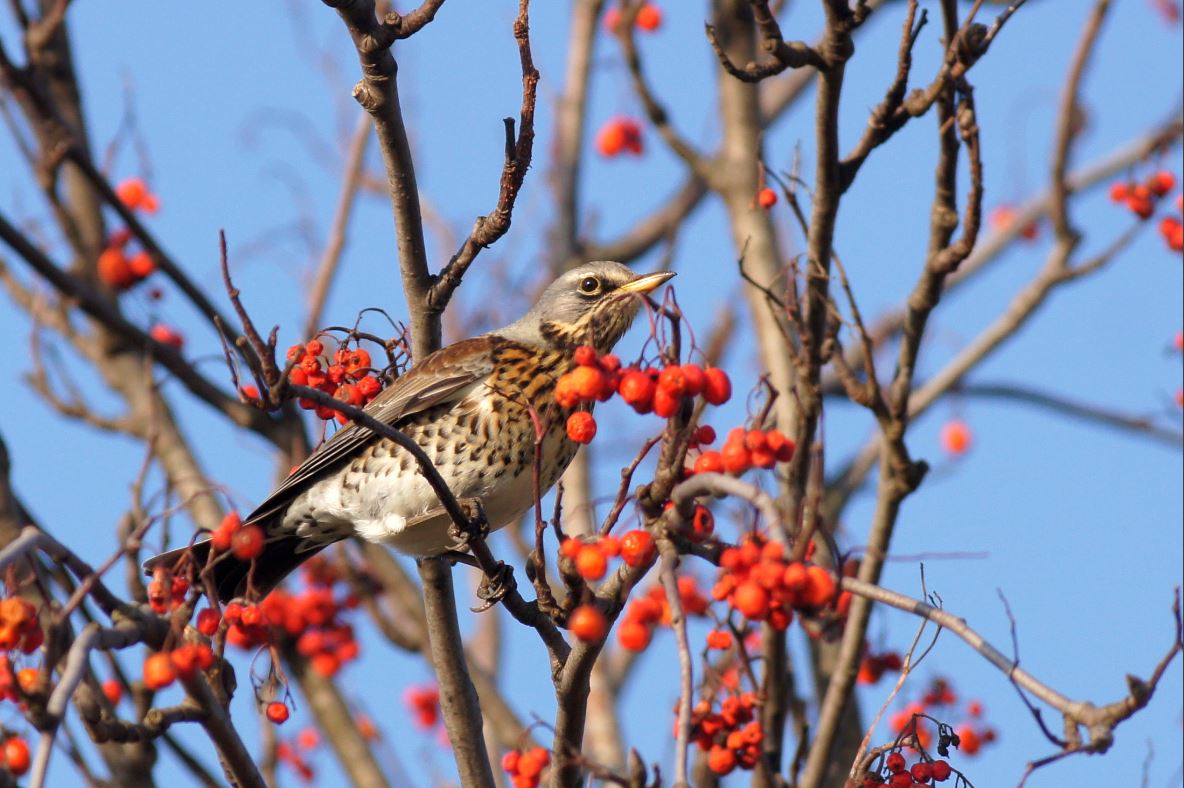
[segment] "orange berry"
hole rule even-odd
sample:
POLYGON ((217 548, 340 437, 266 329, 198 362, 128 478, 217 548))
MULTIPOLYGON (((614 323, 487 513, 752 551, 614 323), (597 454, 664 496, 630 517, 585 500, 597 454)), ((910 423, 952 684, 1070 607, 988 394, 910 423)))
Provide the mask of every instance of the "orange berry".
POLYGON ((30 751, 27 743, 22 737, 12 737, 4 743, 4 757, 7 768, 14 776, 21 776, 29 770, 31 763, 30 751))
POLYGON ((668 389, 661 386, 658 386, 653 395, 653 412, 658 416, 664 418, 668 418, 672 417, 677 413, 682 401, 680 396, 672 394, 668 389))
POLYGON ((942 426, 940 433, 940 442, 943 449, 948 453, 954 455, 964 454, 970 448, 972 441, 972 434, 967 424, 960 420, 951 420, 942 426))
POLYGON ((811 564, 805 568, 806 582, 800 591, 800 597, 803 604, 807 606, 816 608, 824 606, 833 599, 836 588, 835 578, 823 567, 811 564))
POLYGON ((660 390, 665 390, 667 394, 673 397, 680 397, 687 393, 687 381, 681 366, 667 366, 660 372, 657 385, 660 390))
POLYGON ((706 637, 706 644, 709 649, 722 650, 726 650, 732 647, 733 643, 733 638, 730 632, 719 630, 711 630, 706 637))
POLYGON ((619 645, 627 650, 634 651, 642 651, 647 647, 652 637, 652 633, 649 627, 639 621, 625 620, 617 627, 617 637, 619 645))
POLYGON ((649 375, 641 371, 633 370, 622 375, 617 389, 622 399, 639 413, 648 413, 652 409, 656 385, 649 375))
POLYGON ((693 468, 693 472, 697 474, 710 472, 719 473, 724 471, 724 465, 721 453, 718 451, 708 451, 702 453, 695 462, 693 468))
POLYGON ((960 741, 958 749, 963 753, 967 755, 975 755, 981 748, 982 744, 982 740, 978 733, 973 728, 968 725, 964 725, 957 730, 957 734, 960 741))
POLYGON ((626 533, 621 539, 620 548, 622 560, 631 567, 637 567, 648 563, 653 560, 656 550, 652 536, 645 530, 635 529, 626 533))
POLYGON ((598 365, 598 357, 595 349, 590 346, 583 345, 576 348, 573 354, 573 359, 577 365, 595 367, 598 365))
POLYGON ((1110 186, 1109 193, 1109 197, 1112 202, 1119 203, 1125 202, 1129 194, 1129 187, 1126 182, 1116 181, 1110 186))
POLYGON ((134 285, 137 280, 133 272, 128 259, 120 248, 110 247, 101 252, 97 261, 97 273, 101 281, 109 287, 117 291, 123 291, 134 285))
POLYGON ((726 775, 733 771, 736 765, 737 760, 734 752, 728 748, 717 745, 712 745, 708 755, 708 768, 714 773, 721 776, 726 775))
POLYGON ((662 20, 662 12, 657 6, 651 3, 645 3, 638 11, 635 21, 635 25, 640 29, 651 33, 660 27, 662 20))
POLYGON ((277 725, 282 724, 288 720, 290 715, 288 707, 283 702, 270 702, 266 708, 266 715, 269 721, 277 725))
POLYGON ((123 696, 123 687, 121 683, 114 679, 108 679, 102 683, 101 688, 105 696, 112 705, 117 705, 121 700, 123 696))
POLYGON ((568 374, 571 380, 571 386, 584 402, 596 399, 605 385, 605 374, 593 366, 579 366, 568 374))
POLYGON ((148 190, 143 180, 139 178, 133 177, 124 180, 117 185, 114 190, 116 195, 125 206, 132 209, 138 208, 145 199, 148 194, 148 190))
POLYGON ((773 429, 766 433, 767 443, 769 450, 773 452, 778 462, 788 462, 792 459, 796 446, 795 442, 783 434, 780 430, 773 429))
POLYGON ((721 452, 721 457, 724 469, 730 474, 741 474, 750 468, 752 463, 751 454, 744 444, 730 442, 725 444, 721 452))
POLYGON ((253 524, 244 526, 235 532, 231 538, 231 549, 235 556, 241 560, 250 560, 258 557, 263 552, 265 539, 263 531, 259 526, 253 524))
POLYGON ((745 446, 751 451, 764 450, 768 448, 768 444, 766 436, 764 432, 759 430, 750 430, 745 434, 744 441, 745 446))
POLYGON ((568 628, 577 639, 586 642, 600 642, 606 634, 608 626, 604 614, 593 605, 579 605, 573 610, 568 619, 568 628))
POLYGON ((510 774, 516 774, 521 753, 517 750, 511 750, 504 755, 501 761, 501 766, 504 771, 510 774))
POLYGON ((585 580, 600 580, 605 576, 607 569, 607 559, 598 545, 584 544, 580 550, 575 560, 576 570, 585 580))
POLYGON ((777 203, 778 197, 776 190, 766 187, 759 190, 757 196, 757 202, 760 207, 767 210, 777 203))
POLYGON ((710 368, 705 371, 705 380, 703 390, 703 396, 706 402, 712 405, 718 405, 722 404, 730 399, 732 392, 730 380, 725 372, 718 368, 710 368))
POLYGON ((744 582, 735 591, 732 598, 732 606, 749 620, 764 620, 769 614, 769 603, 768 592, 756 582, 744 582))
POLYGON ((35 668, 27 667, 19 670, 16 675, 17 683, 24 692, 28 694, 32 693, 36 688, 39 677, 39 671, 35 668))
POLYGON ((620 154, 625 149, 627 132, 620 120, 611 120, 602 127, 596 137, 595 144, 598 152, 603 156, 611 158, 620 154))
POLYGON ((591 413, 580 411, 570 415, 566 424, 567 435, 573 442, 585 444, 590 442, 596 434, 597 426, 594 418, 591 413))
POLYGON ((1170 171, 1164 170, 1160 170, 1153 174, 1148 180, 1147 185, 1151 193, 1159 197, 1163 197, 1171 191, 1175 184, 1175 177, 1170 171))
POLYGON ((534 778, 538 776, 550 761, 550 754, 544 747, 536 747, 522 753, 518 761, 518 775, 529 778, 534 778))
POLYGON ((150 655, 145 661, 143 671, 143 679, 145 686, 152 690, 158 690, 168 686, 176 679, 176 671, 168 653, 162 652, 150 655))
POLYGON ((156 266, 154 261, 150 255, 145 251, 141 251, 131 257, 128 263, 131 272, 136 279, 144 279, 156 270, 156 266))
POLYGON ((204 608, 198 614, 196 621, 196 629, 202 634, 208 637, 212 637, 215 633, 220 623, 221 617, 218 612, 210 608, 204 608))

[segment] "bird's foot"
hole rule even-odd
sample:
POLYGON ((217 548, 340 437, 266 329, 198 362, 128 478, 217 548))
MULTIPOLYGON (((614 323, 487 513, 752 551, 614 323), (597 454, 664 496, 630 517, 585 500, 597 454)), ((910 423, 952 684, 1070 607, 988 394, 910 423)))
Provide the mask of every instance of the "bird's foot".
POLYGON ((516 582, 513 576, 513 570, 511 566, 503 562, 499 561, 496 568, 492 574, 488 574, 483 578, 476 591, 478 597, 483 600, 481 605, 471 608, 472 612, 479 613, 491 608, 499 602, 512 590, 516 587, 516 582))
POLYGON ((477 498, 462 498, 457 501, 463 510, 467 521, 467 527, 463 528, 452 522, 449 527, 449 536, 453 542, 454 548, 459 551, 468 551, 474 539, 483 540, 488 534, 490 530, 481 501, 477 498))

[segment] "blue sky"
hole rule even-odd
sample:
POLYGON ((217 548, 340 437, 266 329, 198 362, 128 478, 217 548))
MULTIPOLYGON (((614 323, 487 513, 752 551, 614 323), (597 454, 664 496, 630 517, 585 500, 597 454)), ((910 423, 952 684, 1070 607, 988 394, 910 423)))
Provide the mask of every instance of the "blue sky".
MULTIPOLYGON (((934 473, 903 508, 884 585, 919 595, 918 554, 967 554, 924 561, 928 587, 1006 652, 1009 625, 997 592, 1004 592, 1016 619, 1023 666, 1071 697, 1109 703, 1125 693, 1124 674, 1146 675, 1171 642, 1171 588, 1181 583, 1181 450, 1010 403, 962 398, 940 403, 910 431, 910 449, 935 463, 934 473), (936 431, 954 413, 968 421, 976 434, 973 451, 955 464, 941 458, 936 431)), ((70 16, 95 151, 104 152, 131 97, 164 210, 149 223, 191 275, 217 289, 217 232, 227 231, 237 283, 260 324, 281 326, 281 344, 298 340, 306 289, 336 201, 344 138, 358 113, 349 94, 359 68, 336 14, 319 4, 204 3, 179 9, 168 4, 91 2, 72 6, 70 16)), ((1107 270, 1056 293, 1039 315, 974 373, 972 381, 1020 383, 1134 414, 1159 414, 1180 425, 1170 400, 1181 384, 1181 359, 1167 351, 1182 322, 1181 265, 1149 228, 1107 270)), ((518 114, 520 72, 510 29, 516 3, 452 2, 428 29, 398 47, 399 77, 423 198, 458 233, 496 200, 504 116, 518 114)), ((94 563, 106 556, 143 451, 131 441, 66 423, 14 378, 26 368, 27 324, 5 300, 0 327, 15 352, 0 427, 13 455, 16 488, 48 528, 94 563)), ((1033 2, 1016 15, 972 76, 982 129, 988 206, 1021 200, 1045 185, 1056 99, 1088 4, 1033 2)), ((865 317, 880 315, 903 301, 923 262, 934 159, 932 120, 915 121, 870 158, 844 203, 835 237, 865 317)), ((1180 109, 1181 30, 1164 24, 1148 1, 1115 4, 1083 88, 1089 122, 1073 161, 1086 164, 1180 109)), ((564 67, 567 4, 538 2, 531 15, 535 61, 542 75, 535 160, 506 238, 482 255, 457 305, 494 303, 508 315, 521 310, 542 266, 553 198, 546 182, 550 127, 564 67), (511 286, 497 286, 477 276, 496 268, 511 286)), ((982 698, 1002 740, 977 758, 958 760, 977 785, 1015 784, 1026 761, 1051 752, 1005 679, 956 639, 945 634, 904 695, 939 674, 952 676, 964 695, 982 698)), ((1149 786, 1179 784, 1181 764, 1181 662, 1176 662, 1149 708, 1121 727, 1107 757, 1074 759, 1035 775, 1031 786, 1133 784, 1151 750, 1149 786)), ((712 57, 702 35, 703 6, 671 2, 661 31, 640 40, 652 82, 684 134, 708 150, 718 140, 712 57)), ((582 189, 595 237, 612 237, 662 203, 682 178, 676 161, 650 133, 644 158, 604 161, 590 152, 582 189)), ((976 284, 941 303, 921 359, 921 378, 935 371, 991 321, 1041 266, 1048 249, 1047 228, 1040 241, 1009 250, 976 284)), ((358 205, 343 270, 325 313, 337 324, 376 304, 403 315, 388 203, 371 195, 358 205)), ((738 298, 734 257, 722 204, 708 198, 678 239, 674 254, 679 300, 701 333, 724 303, 738 298)), ((266 445, 240 435, 173 389, 182 422, 210 473, 247 509, 268 491, 274 470, 266 445)), ((840 128, 844 149, 856 140, 893 67, 903 5, 891 3, 868 23, 847 74, 840 128)), ((647 758, 669 764, 672 641, 657 637, 624 699, 626 737, 647 758)), ((388 732, 406 726, 402 688, 430 678, 423 662, 392 652, 367 633, 362 659, 343 674, 347 686, 388 732)), ((524 718, 554 714, 544 655, 537 642, 512 628, 506 649, 506 691, 524 718)), ((597 49, 589 127, 620 113, 641 115, 614 42, 597 49)), ((222 363, 217 341, 173 292, 158 305, 125 298, 126 313, 140 321, 157 312, 189 335, 188 353, 216 376, 222 363)), ((799 144, 805 173, 811 172, 812 103, 804 102, 775 125, 764 145, 770 165, 788 170, 799 144)), ((10 217, 47 218, 7 133, 0 138, 0 203, 10 217)), ((640 441, 636 419, 612 404, 603 413, 600 445, 602 495, 640 441)), ((1085 255, 1104 248, 1131 220, 1098 190, 1074 207, 1085 255)), ((862 444, 872 425, 855 407, 837 405, 824 421, 831 468, 862 444)), ((403 764, 429 759, 445 777, 452 767, 431 738, 400 732, 392 743, 403 764)), ((888 647, 905 648, 916 626, 907 616, 879 613, 871 630, 888 647)), ((865 494, 844 513, 841 541, 862 545, 874 501, 865 494)), ((820 25, 814 4, 798 3, 782 24, 788 37, 812 38, 820 25)), ((918 42, 914 85, 928 80, 940 55, 933 22, 918 42)), ((755 379, 752 342, 735 346, 725 362, 737 380, 755 379)), ((123 145, 113 163, 112 176, 146 174, 133 146, 123 145)), ((118 407, 83 370, 77 376, 100 410, 118 407)), ((776 208, 791 254, 801 250, 783 205, 776 208)), ((429 233, 431 262, 440 265, 453 252, 429 233)), ((860 691, 864 709, 878 707, 886 687, 860 691)), ((722 430, 743 417, 737 405, 712 420, 722 430)), ((10 52, 18 41, 5 17, 0 34, 10 52)), ((63 762, 51 772, 55 786, 71 784, 63 762)), ((250 692, 234 701, 241 718, 249 717, 250 692)), ((1179 149, 1162 162, 1180 176, 1179 149)), ((429 785, 426 769, 410 779, 429 785)), ((638 347, 636 331, 622 353, 638 347)))

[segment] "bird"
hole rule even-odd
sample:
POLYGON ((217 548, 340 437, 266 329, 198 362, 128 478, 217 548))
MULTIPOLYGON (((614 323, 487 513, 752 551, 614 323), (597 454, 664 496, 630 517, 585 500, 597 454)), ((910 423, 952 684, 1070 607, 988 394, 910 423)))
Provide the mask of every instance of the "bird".
MULTIPOLYGON (((583 344, 601 355, 609 353, 627 331, 648 294, 675 275, 667 271, 639 275, 617 261, 594 261, 577 266, 556 278, 523 317, 499 329, 449 345, 426 356, 388 386, 363 409, 370 416, 404 433, 422 448, 457 499, 479 501, 491 531, 516 520, 534 504, 536 416, 545 430, 540 453, 540 492, 545 492, 559 479, 579 448, 566 434, 565 422, 572 409, 559 406, 554 395, 557 380, 575 366, 574 351, 583 344)), ((217 554, 213 561, 213 586, 222 603, 246 595, 262 598, 302 563, 332 544, 355 535, 414 557, 438 556, 462 547, 448 515, 408 450, 352 421, 319 446, 241 522, 260 526, 264 534, 263 552, 253 560, 241 560, 229 551, 217 554)), ((146 573, 206 567, 212 543, 206 540, 150 558, 144 565, 146 573)))

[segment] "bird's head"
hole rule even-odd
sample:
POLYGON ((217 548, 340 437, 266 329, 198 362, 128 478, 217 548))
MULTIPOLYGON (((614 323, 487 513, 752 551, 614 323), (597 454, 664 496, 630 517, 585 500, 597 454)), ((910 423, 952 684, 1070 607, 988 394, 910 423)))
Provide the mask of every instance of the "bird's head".
POLYGON ((537 302, 524 317, 494 334, 525 343, 569 347, 587 344, 603 354, 609 352, 627 330, 642 304, 644 296, 674 276, 673 272, 659 272, 639 275, 620 263, 609 261, 597 261, 581 265, 561 275, 545 289, 537 302))

